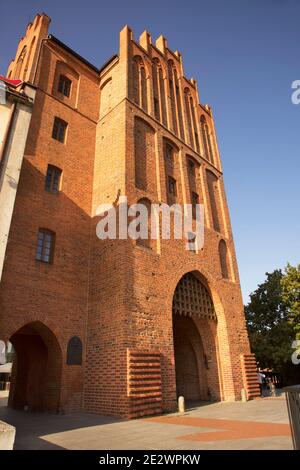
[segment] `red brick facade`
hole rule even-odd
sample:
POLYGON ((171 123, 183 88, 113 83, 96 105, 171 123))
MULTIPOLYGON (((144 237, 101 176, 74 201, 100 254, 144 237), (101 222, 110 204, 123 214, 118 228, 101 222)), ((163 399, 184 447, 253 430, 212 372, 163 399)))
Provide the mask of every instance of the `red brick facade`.
POLYGON ((238 272, 211 108, 200 104, 196 82, 185 78, 180 54, 170 51, 163 36, 153 44, 149 33, 143 33, 138 44, 127 26, 120 33, 120 52, 99 71, 47 33, 49 18, 43 14, 29 27, 8 72, 12 78, 18 70, 19 78, 28 77, 38 87, 15 206, 0 291, 0 329, 2 338, 13 342, 17 353, 9 402, 13 406, 52 410, 84 410, 128 417, 175 409, 178 392, 190 399, 240 400, 241 388, 247 388, 241 357, 250 353, 244 317, 238 272), (148 243, 138 243, 133 240, 99 240, 96 235, 97 207, 103 203, 115 203, 120 195, 127 195, 129 205, 142 199, 154 203, 168 202, 189 203, 196 198, 205 206, 205 231, 204 248, 187 252, 184 240, 152 240, 148 243), (35 260, 38 231, 41 227, 55 232, 55 251, 52 265, 35 260), (45 191, 45 179, 49 163, 62 170, 60 192, 56 195, 45 191), (73 336, 79 338, 82 345, 82 364, 67 364, 68 342, 73 336), (67 123, 65 143, 51 138, 55 116, 67 123), (58 90, 61 74, 71 81, 69 98, 58 90), (183 299, 176 306, 173 301, 176 287, 186 273, 192 273, 178 286, 183 299), (26 55, 21 66, 17 58, 26 45, 27 64, 33 71, 25 70, 26 55), (169 177, 176 181, 176 196, 168 194, 169 177))

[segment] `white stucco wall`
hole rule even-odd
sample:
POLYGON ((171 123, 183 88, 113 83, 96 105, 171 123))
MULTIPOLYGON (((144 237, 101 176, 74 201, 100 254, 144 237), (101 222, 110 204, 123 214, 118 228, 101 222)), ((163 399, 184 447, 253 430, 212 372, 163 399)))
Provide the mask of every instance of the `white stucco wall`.
POLYGON ((0 103, 0 154, 1 154, 5 136, 7 128, 9 121, 12 105, 12 104, 13 103, 9 102, 5 105, 0 103))
MULTIPOLYGON (((32 111, 32 107, 19 102, 16 105, 16 109, 13 120, 10 135, 6 144, 5 151, 5 155, 3 155, 4 166, 0 178, 0 283, 1 279, 6 249, 13 211, 25 147, 32 111)), ((3 105, 0 104, 0 120, 1 124, 0 131, 0 137, 5 138, 7 126, 10 114, 9 104, 3 105)), ((27 86, 24 91, 33 99, 35 95, 35 89, 27 86)), ((3 149, 4 142, 0 141, 3 149)))

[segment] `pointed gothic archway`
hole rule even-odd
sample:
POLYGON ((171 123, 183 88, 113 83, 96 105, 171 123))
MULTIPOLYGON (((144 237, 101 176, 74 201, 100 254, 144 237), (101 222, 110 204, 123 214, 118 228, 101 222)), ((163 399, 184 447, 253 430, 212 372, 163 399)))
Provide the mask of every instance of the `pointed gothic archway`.
POLYGON ((189 272, 184 275, 178 283, 174 293, 172 309, 173 319, 173 331, 177 397, 183 395, 187 401, 194 401, 214 399, 218 397, 218 391, 216 385, 218 381, 217 372, 217 362, 216 343, 212 331, 216 329, 217 319, 212 299, 208 290, 197 273, 189 272))
POLYGON ((62 354, 57 338, 51 330, 41 322, 37 321, 29 323, 18 330, 11 336, 10 341, 13 345, 15 352, 13 363, 11 385, 9 397, 9 406, 18 409, 28 409, 32 411, 43 411, 58 412, 60 407, 61 382, 62 354))

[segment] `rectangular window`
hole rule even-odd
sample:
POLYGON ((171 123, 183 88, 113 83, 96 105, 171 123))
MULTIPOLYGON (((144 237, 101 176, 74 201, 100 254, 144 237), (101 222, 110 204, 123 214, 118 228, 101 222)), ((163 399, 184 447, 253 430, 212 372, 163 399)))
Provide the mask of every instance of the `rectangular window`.
POLYGON ((59 142, 64 143, 65 141, 66 134, 67 124, 66 122, 59 118, 55 117, 54 121, 52 134, 52 138, 58 140, 59 142))
POLYGON ((38 235, 38 239, 36 253, 36 260, 51 264, 53 262, 54 252, 54 246, 55 236, 54 232, 51 231, 46 229, 39 229, 38 235))
POLYGON ((71 96, 70 95, 71 86, 72 82, 68 78, 63 75, 60 75, 58 87, 58 92, 62 94, 67 97, 71 96))
POLYGON ((175 196, 177 195, 176 180, 170 176, 168 178, 168 188, 169 194, 175 196))
POLYGON ((52 165, 48 165, 46 177, 45 182, 45 190, 52 193, 58 193, 60 189, 60 182, 62 171, 62 170, 52 165))

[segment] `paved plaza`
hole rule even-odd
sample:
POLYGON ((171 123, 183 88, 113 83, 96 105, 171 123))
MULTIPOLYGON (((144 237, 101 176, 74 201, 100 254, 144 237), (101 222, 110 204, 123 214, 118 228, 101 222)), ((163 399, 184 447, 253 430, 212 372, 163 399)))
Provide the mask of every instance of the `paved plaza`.
POLYGON ((292 443, 285 400, 284 398, 266 398, 255 400, 245 403, 240 402, 203 404, 190 409, 183 414, 171 414, 143 419, 131 420, 122 420, 110 417, 84 413, 75 413, 64 415, 53 415, 45 413, 33 413, 12 410, 6 407, 6 397, 0 391, 0 419, 15 426, 17 431, 15 445, 15 449, 88 449, 92 450, 109 449, 146 449, 150 450, 171 449, 185 450, 218 449, 292 449, 292 443))

